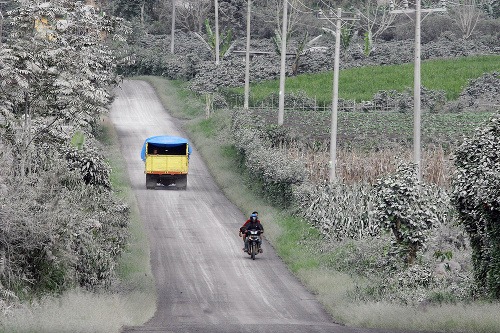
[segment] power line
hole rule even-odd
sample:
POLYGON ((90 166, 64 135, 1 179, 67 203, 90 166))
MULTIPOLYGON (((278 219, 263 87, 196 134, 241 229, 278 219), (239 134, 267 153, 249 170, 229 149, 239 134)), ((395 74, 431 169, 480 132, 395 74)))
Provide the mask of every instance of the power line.
MULTIPOLYGON (((312 13, 316 12, 316 10, 305 5, 302 1, 298 0, 295 0, 303 6, 301 7, 303 7, 309 10, 309 12, 302 12, 305 13, 312 13)), ((292 4, 290 5, 294 8, 292 4)))

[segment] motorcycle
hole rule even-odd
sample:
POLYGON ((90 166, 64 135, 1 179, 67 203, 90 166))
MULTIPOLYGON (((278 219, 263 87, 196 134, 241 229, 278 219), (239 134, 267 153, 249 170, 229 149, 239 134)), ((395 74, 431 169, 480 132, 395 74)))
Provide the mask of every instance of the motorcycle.
POLYGON ((247 253, 251 256, 252 260, 255 260, 255 255, 256 257, 257 253, 262 253, 261 244, 261 235, 262 231, 260 230, 247 230, 246 233, 248 249, 247 248, 247 253))

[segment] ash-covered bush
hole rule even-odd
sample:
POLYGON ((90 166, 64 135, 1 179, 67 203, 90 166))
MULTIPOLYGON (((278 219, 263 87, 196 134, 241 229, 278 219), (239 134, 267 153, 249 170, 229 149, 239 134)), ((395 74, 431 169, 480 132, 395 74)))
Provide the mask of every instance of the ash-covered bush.
MULTIPOLYGON (((448 15, 433 14, 435 15, 429 15, 426 19, 422 21, 421 28, 421 43, 424 44, 435 41, 438 41, 441 36, 446 33, 452 33, 458 30, 452 18, 448 15)), ((412 31, 414 34, 414 26, 412 31)), ((414 38, 414 35, 411 37, 414 38)))
MULTIPOLYGON (((414 100, 413 92, 408 89, 402 92, 398 92, 394 90, 384 91, 378 91, 373 98, 373 104, 375 109, 387 109, 392 107, 399 112, 405 113, 406 112, 413 112, 414 100)), ((444 106, 446 103, 446 93, 441 90, 431 90, 421 86, 421 108, 430 112, 439 112, 444 110, 444 106)))
POLYGON ((196 36, 176 30, 174 42, 174 55, 170 51, 170 35, 153 35, 145 33, 139 35, 136 39, 129 41, 129 45, 120 50, 121 57, 126 60, 118 64, 117 69, 120 74, 128 76, 137 75, 152 75, 163 76, 170 79, 180 79, 189 80, 196 74, 195 69, 196 65, 200 62, 210 60, 212 56, 209 49, 196 36))
MULTIPOLYGON (((196 92, 213 92, 217 91, 221 88, 228 87, 239 87, 244 85, 245 81, 245 56, 239 57, 233 56, 222 60, 218 66, 212 61, 204 61, 199 63, 196 67, 196 74, 189 84, 189 88, 196 92)), ((280 71, 279 66, 279 60, 274 56, 254 56, 250 62, 249 81, 255 82, 274 79, 279 76, 280 71)))
POLYGON ((274 148, 271 143, 266 134, 263 121, 251 113, 251 111, 240 109, 233 110, 232 123, 232 131, 234 139, 234 144, 249 175, 262 189, 265 196, 274 203, 283 207, 287 207, 291 204, 293 199, 292 192, 292 186, 301 183, 305 179, 306 171, 302 161, 296 160, 291 160, 284 151, 274 148))
POLYGON ((473 252, 472 257, 475 281, 481 291, 496 299, 500 298, 500 171, 500 124, 500 115, 497 114, 481 128, 477 129, 473 137, 467 138, 457 150, 455 159, 456 171, 453 177, 453 192, 452 201, 459 213, 460 222, 464 225, 470 239, 470 243, 473 252))
POLYGON ((353 185, 326 182, 318 185, 313 185, 309 183, 294 187, 294 202, 296 206, 296 214, 308 221, 313 226, 319 230, 326 238, 336 240, 342 240, 347 238, 354 239, 359 239, 379 234, 380 229, 378 222, 372 219, 370 214, 371 202, 371 190, 370 186, 361 184, 353 185))
POLYGON ((218 67, 213 61, 205 61, 201 62, 196 65, 196 74, 193 79, 189 83, 189 89, 199 93, 216 92, 219 88, 228 87, 235 87, 244 85, 245 69, 245 65, 244 61, 240 61, 243 59, 232 58, 228 60, 221 60, 218 67))
POLYGON ((62 149, 62 153, 67 163, 69 170, 75 170, 79 172, 85 184, 99 186, 109 189, 110 187, 110 182, 109 178, 110 174, 110 167, 105 161, 103 156, 99 153, 95 147, 91 146, 83 146, 81 149, 69 146, 62 149))
POLYGON ((425 249, 427 240, 428 230, 442 222, 439 207, 446 206, 446 198, 435 188, 421 182, 417 179, 416 166, 401 163, 394 174, 379 179, 373 189, 373 208, 371 212, 373 219, 379 222, 382 228, 391 232, 394 238, 393 244, 408 265, 414 265, 418 251, 425 249))
POLYGON ((19 298, 47 293, 59 292, 77 286, 88 289, 109 285, 113 279, 115 265, 126 244, 127 236, 128 207, 121 202, 105 187, 86 184, 82 177, 80 170, 69 170, 65 159, 54 150, 45 152, 52 158, 52 163, 23 178, 8 170, 14 170, 14 161, 10 146, 0 143, 2 154, 0 154, 0 194, 0 250, 8 260, 4 262, 0 274, 0 284, 19 298))
POLYGON ((87 209, 93 212, 93 214, 86 214, 85 219, 81 221, 80 231, 77 237, 73 241, 72 247, 78 258, 76 263, 77 281, 80 286, 91 289, 96 287, 109 286, 115 276, 115 268, 117 264, 117 260, 126 245, 128 234, 127 228, 128 224, 129 207, 115 198, 111 192, 103 192, 94 187, 86 187, 80 200, 87 209))
POLYGON ((460 57, 476 55, 492 54, 496 52, 488 45, 484 45, 483 40, 477 39, 469 39, 467 40, 459 39, 449 35, 453 33, 445 33, 436 41, 423 45, 421 51, 421 57, 424 61, 426 59, 447 58, 460 57))
MULTIPOLYGON (((496 43, 497 48, 499 46, 498 42, 498 38, 500 38, 500 19, 495 19, 497 20, 482 20, 478 21, 476 28, 477 34, 479 38, 484 37, 491 37, 493 41, 495 38, 497 41, 497 45, 496 43)), ((499 3, 499 7, 500 9, 500 5, 499 3)))
POLYGON ((460 95, 458 100, 467 107, 477 111, 491 110, 496 105, 500 105, 500 72, 494 72, 485 74, 479 78, 470 81, 468 85, 460 95))

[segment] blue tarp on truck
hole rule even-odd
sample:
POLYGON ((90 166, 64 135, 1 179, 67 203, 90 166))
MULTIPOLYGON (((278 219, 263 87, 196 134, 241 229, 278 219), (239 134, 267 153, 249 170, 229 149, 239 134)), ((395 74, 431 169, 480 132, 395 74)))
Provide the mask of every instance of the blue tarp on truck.
POLYGON ((144 143, 141 152, 141 158, 144 162, 146 159, 146 143, 150 143, 155 146, 162 147, 175 147, 182 146, 188 143, 188 155, 191 155, 192 149, 187 139, 181 137, 171 136, 152 136, 154 137, 147 138, 144 143))

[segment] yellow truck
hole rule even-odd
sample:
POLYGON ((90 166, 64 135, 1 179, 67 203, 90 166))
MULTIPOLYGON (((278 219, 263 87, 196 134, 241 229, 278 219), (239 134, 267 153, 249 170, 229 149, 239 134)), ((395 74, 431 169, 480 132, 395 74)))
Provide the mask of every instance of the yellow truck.
POLYGON ((155 136, 146 139, 143 145, 141 153, 141 158, 145 163, 146 189, 155 189, 158 185, 165 186, 174 186, 178 189, 186 189, 187 185, 187 180, 189 160, 192 150, 187 139, 174 136, 155 136))

